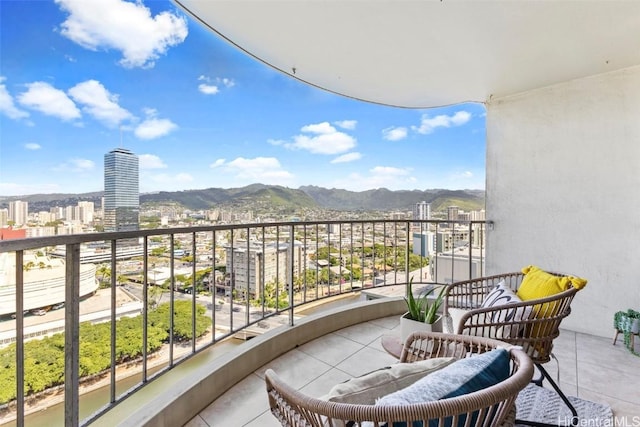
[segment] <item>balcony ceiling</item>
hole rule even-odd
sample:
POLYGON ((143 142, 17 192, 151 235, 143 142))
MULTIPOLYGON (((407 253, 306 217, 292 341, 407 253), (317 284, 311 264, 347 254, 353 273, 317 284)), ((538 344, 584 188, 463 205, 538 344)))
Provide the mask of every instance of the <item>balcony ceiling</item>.
POLYGON ((304 1, 260 0, 249 1, 227 0, 177 0, 179 4, 214 31, 251 55, 277 69, 309 84, 346 96, 377 103, 407 107, 433 107, 471 101, 480 102, 573 79, 620 69, 640 64, 640 1, 509 1, 505 0, 467 1, 360 1, 354 0, 332 1, 308 0, 304 1))

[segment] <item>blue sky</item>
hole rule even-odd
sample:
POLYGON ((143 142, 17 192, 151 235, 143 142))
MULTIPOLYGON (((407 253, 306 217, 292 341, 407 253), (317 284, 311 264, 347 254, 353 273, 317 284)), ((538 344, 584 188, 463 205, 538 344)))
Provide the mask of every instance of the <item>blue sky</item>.
POLYGON ((329 93, 294 80, 247 55, 201 26, 171 1, 126 2, 119 0, 81 1, 0 1, 0 197, 44 193, 78 193, 103 190, 104 154, 120 146, 131 150, 140 157, 140 192, 239 187, 254 183, 275 184, 293 188, 310 185, 359 191, 384 187, 391 190, 460 189, 484 189, 485 177, 485 117, 483 105, 467 104, 434 109, 404 109, 371 104, 329 93))

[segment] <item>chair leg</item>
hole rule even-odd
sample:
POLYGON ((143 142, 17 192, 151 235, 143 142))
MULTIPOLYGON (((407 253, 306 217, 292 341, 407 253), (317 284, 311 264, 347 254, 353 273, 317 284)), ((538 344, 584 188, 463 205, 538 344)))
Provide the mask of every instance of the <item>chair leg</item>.
MULTIPOLYGON (((541 378, 531 381, 540 386, 541 386, 544 377, 548 381, 559 396, 572 413, 572 416, 570 426, 577 426, 579 422, 578 414, 575 408, 564 393, 546 370, 541 364, 535 363, 541 374, 541 378)), ((516 419, 516 424, 528 425, 538 427, 568 427, 564 425, 544 423, 532 421, 516 419)))

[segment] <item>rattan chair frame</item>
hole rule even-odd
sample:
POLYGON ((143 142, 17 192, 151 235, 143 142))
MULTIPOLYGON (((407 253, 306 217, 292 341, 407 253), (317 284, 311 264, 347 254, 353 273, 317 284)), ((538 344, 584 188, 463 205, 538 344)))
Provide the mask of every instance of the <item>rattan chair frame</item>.
MULTIPOLYGON (((513 290, 517 292, 525 276, 521 271, 477 278, 447 285, 445 292, 446 297, 443 306, 445 318, 449 317, 450 308, 459 308, 467 310, 461 317, 458 325, 453 325, 453 332, 463 335, 480 336, 501 340, 512 345, 519 346, 529 355, 542 376, 534 381, 540 386, 546 378, 573 414, 572 425, 578 425, 577 412, 569 400, 543 366, 552 359, 553 342, 560 334, 559 325, 571 312, 571 304, 578 290, 571 286, 567 290, 548 297, 499 306, 483 308, 481 306, 485 297, 502 281, 513 290), (517 311, 521 314, 528 310, 529 315, 520 317, 512 315, 517 311)), ((547 425, 518 419, 518 423, 540 426, 547 425)), ((560 273, 548 272, 561 278, 566 275, 560 273)))
POLYGON ((488 388, 461 396, 416 404, 396 406, 384 406, 338 403, 308 396, 287 384, 271 368, 265 372, 265 379, 271 412, 283 426, 290 427, 343 427, 360 426, 369 422, 376 426, 380 423, 391 426, 395 422, 404 422, 411 426, 414 421, 422 421, 425 426, 435 422, 442 426, 446 422, 456 426, 464 415, 468 424, 474 418, 474 425, 487 427, 502 425, 508 414, 512 414, 517 395, 531 381, 534 369, 531 359, 519 347, 507 345, 503 342, 489 338, 430 332, 414 332, 405 341, 400 363, 408 363, 435 357, 455 357, 459 359, 501 347, 508 349, 511 359, 511 374, 506 380, 488 388))

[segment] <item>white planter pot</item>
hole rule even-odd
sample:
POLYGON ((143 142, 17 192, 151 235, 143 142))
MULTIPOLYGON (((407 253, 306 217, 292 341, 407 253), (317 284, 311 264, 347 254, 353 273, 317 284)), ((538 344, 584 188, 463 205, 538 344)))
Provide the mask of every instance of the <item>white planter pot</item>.
POLYGON ((633 319, 632 323, 631 324, 631 333, 636 334, 638 334, 640 331, 640 319, 633 319))
POLYGON ((400 338, 402 343, 404 343, 407 337, 412 333, 418 331, 438 332, 442 332, 442 317, 438 317, 438 319, 433 324, 429 324, 422 322, 417 321, 407 318, 408 313, 406 313, 401 316, 400 321, 400 338))

